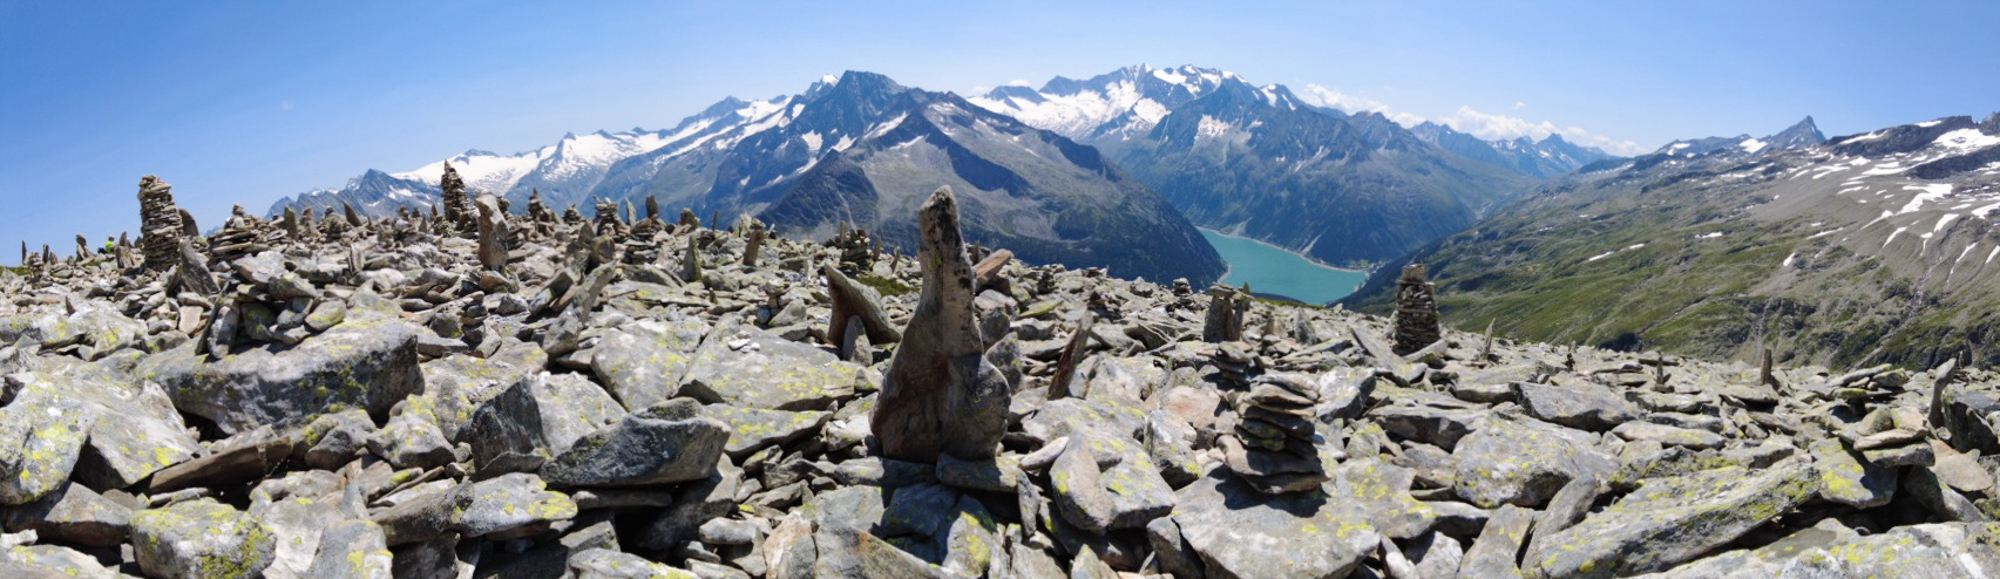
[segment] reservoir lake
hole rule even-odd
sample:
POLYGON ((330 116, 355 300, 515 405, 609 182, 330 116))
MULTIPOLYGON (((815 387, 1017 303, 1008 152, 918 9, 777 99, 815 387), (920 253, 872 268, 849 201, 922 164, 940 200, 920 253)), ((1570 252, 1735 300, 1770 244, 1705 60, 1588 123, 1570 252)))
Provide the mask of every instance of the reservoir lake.
POLYGON ((1338 269, 1313 262, 1300 255, 1266 243, 1245 238, 1231 236, 1207 229, 1199 229, 1203 236, 1215 247, 1230 268, 1220 283, 1238 287, 1247 282, 1254 293, 1261 295, 1273 294, 1308 304, 1320 305, 1345 297, 1353 292, 1368 277, 1365 272, 1338 269))

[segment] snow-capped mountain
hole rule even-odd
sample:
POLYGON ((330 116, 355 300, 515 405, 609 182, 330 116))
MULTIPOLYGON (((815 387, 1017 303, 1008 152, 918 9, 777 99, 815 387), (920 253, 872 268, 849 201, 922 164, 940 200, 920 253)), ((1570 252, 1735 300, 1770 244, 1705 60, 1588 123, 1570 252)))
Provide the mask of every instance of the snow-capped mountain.
POLYGON ((1010 249, 1029 262, 1111 266, 1113 274, 1163 280, 1185 277, 1201 285, 1218 278, 1224 269, 1219 257, 1187 220, 1152 191, 1106 162, 1095 149, 980 108, 955 95, 904 87, 881 75, 851 71, 838 78, 818 82, 802 94, 778 99, 760 115, 741 115, 742 121, 693 141, 620 163, 593 196, 633 199, 651 196, 728 218, 749 213, 774 224, 782 234, 808 238, 826 238, 844 221, 880 234, 891 246, 914 249, 917 236, 912 217, 923 198, 940 185, 951 185, 961 198, 970 241, 1010 249))
POLYGON ((1037 90, 1016 86, 1002 87, 968 101, 1097 147, 1142 182, 1157 190, 1197 224, 1247 236, 1303 252, 1320 261, 1339 264, 1374 264, 1459 229, 1551 171, 1523 172, 1511 159, 1527 152, 1504 153, 1482 141, 1487 158, 1474 158, 1435 144, 1376 113, 1349 114, 1305 103, 1283 85, 1256 85, 1231 72, 1187 66, 1163 70, 1141 65, 1082 80, 1058 77, 1037 90))
MULTIPOLYGON (((1497 330, 1518 337, 1751 360, 1763 346, 1782 359, 1847 367, 1884 362, 1926 367, 1971 351, 1975 365, 2000 362, 1991 342, 2000 332, 2000 112, 1976 124, 1970 116, 1935 119, 1791 148, 1779 134, 1762 139, 1763 147, 1731 145, 1700 154, 1660 153, 1563 178, 1465 231, 1427 246, 1405 259, 1430 265, 1441 294, 1455 296, 1445 315, 1452 322, 1474 325, 1497 319, 1497 330)), ((1355 298, 1364 307, 1388 308, 1393 280, 1377 274, 1355 298)), ((1787 132, 1816 139, 1816 129, 1787 132)))
MULTIPOLYGON (((1219 278, 1225 266, 1190 222, 1154 192, 1111 165, 1092 148, 980 108, 956 96, 903 87, 876 73, 850 72, 840 77, 825 77, 802 93, 753 102, 728 98, 666 130, 569 135, 554 145, 510 156, 472 150, 448 160, 472 189, 501 192, 522 208, 530 191, 539 191, 551 207, 585 205, 596 197, 638 203, 651 196, 667 207, 690 207, 705 216, 718 211, 726 221, 743 214, 756 215, 794 237, 825 238, 844 221, 881 234, 889 246, 913 251, 916 238, 913 219, 919 202, 940 185, 952 185, 961 199, 969 241, 1011 249, 1026 262, 1109 267, 1114 274, 1160 280, 1185 277, 1200 285, 1219 278)), ((342 190, 314 192, 274 204, 272 214, 288 206, 335 206, 345 201, 369 215, 391 214, 400 206, 426 207, 437 202, 444 161, 393 176, 375 170, 342 190)))
POLYGON ((1663 146, 1653 154, 1686 157, 1717 153, 1729 155, 1746 155, 1759 153, 1767 148, 1786 149, 1799 149, 1824 143, 1828 139, 1819 131, 1812 116, 1807 116, 1803 120, 1780 132, 1760 139, 1744 134, 1733 137, 1712 137, 1673 141, 1663 146))

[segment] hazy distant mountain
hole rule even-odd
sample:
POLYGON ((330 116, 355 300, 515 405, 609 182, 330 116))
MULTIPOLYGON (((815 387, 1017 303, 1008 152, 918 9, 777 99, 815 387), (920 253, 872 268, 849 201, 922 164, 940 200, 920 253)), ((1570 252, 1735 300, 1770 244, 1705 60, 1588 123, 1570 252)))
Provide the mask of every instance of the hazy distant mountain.
MULTIPOLYGON (((1376 263, 1469 225, 1484 211, 1508 199, 1558 168, 1513 160, 1520 155, 1540 156, 1544 149, 1502 152, 1488 143, 1489 157, 1476 159, 1431 142, 1375 113, 1352 115, 1306 104, 1281 85, 1257 86, 1230 72, 1186 66, 1164 70, 1136 65, 1085 80, 1056 77, 1037 90, 1016 86, 1000 87, 971 102, 1095 146, 1186 213, 1195 223, 1296 249, 1322 261, 1343 264, 1376 263)), ((1556 139, 1547 146, 1573 156, 1590 154, 1556 139)))
MULTIPOLYGON (((1921 367, 1970 352, 1981 366, 2000 362, 1990 345, 2000 334, 2000 113, 1976 125, 1970 117, 1950 117, 1797 146, 1820 138, 1810 119, 1750 146, 1734 145, 1700 150, 1701 140, 1556 181, 1462 233, 1434 242, 1393 263, 1429 264, 1447 322, 1474 329, 1492 321, 1500 333, 1521 338, 1749 359, 1764 345, 1782 359, 1842 365, 1894 362, 1921 367)), ((1384 268, 1350 301, 1378 311, 1387 307, 1394 268, 1384 268)))

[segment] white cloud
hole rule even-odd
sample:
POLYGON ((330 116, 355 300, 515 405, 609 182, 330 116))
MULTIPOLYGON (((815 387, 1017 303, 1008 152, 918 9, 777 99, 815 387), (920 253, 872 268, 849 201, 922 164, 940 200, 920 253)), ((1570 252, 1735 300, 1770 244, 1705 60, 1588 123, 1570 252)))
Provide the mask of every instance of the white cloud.
MULTIPOLYGON (((1367 97, 1347 94, 1331 88, 1309 83, 1299 95, 1306 102, 1351 113, 1372 112, 1381 114, 1408 128, 1429 120, 1450 126, 1455 130, 1490 140, 1512 139, 1524 136, 1540 141, 1551 134, 1559 134, 1572 143, 1600 148, 1613 154, 1631 156, 1649 151, 1634 142, 1619 140, 1595 134, 1576 126, 1563 127, 1546 120, 1536 122, 1513 116, 1483 113, 1464 105, 1445 117, 1430 119, 1420 115, 1393 110, 1386 104, 1367 97)), ((1529 106, 1524 102, 1516 101, 1513 110, 1522 110, 1529 106)))
POLYGON ((1002 86, 1019 86, 1028 87, 1032 86, 1028 80, 1022 79, 1016 79, 1008 82, 1002 86))
POLYGON ((1648 151, 1635 142, 1619 140, 1591 133, 1580 127, 1560 127, 1546 120, 1538 123, 1517 117, 1484 113, 1463 105, 1458 110, 1437 121, 1459 131, 1490 140, 1511 139, 1525 136, 1539 141, 1552 134, 1559 134, 1572 143, 1597 147, 1614 154, 1623 155, 1634 155, 1648 151))

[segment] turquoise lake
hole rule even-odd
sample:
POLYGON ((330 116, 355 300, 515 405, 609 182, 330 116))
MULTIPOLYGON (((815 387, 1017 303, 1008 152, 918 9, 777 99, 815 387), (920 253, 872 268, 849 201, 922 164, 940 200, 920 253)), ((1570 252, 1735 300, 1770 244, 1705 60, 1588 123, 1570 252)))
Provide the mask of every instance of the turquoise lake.
POLYGON ((1221 282, 1236 287, 1248 282, 1255 294, 1276 294, 1309 304, 1322 304, 1343 298, 1352 293, 1366 278, 1366 273, 1333 268, 1315 263, 1295 253, 1258 241, 1225 235, 1208 229, 1200 229, 1201 233, 1217 250, 1230 268, 1221 282))

